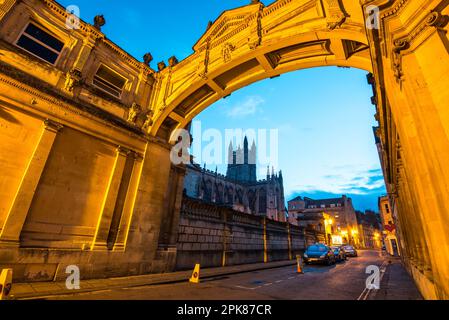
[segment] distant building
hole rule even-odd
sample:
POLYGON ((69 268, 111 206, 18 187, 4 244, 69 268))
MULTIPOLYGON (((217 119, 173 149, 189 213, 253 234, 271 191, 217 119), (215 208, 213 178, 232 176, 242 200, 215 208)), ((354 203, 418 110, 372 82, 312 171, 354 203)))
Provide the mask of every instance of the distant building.
POLYGON ((256 172, 256 146, 254 141, 249 149, 248 140, 245 136, 243 145, 243 149, 239 146, 235 151, 231 142, 228 153, 228 166, 226 175, 220 174, 216 171, 208 170, 197 164, 190 164, 186 166, 186 173, 184 185, 185 195, 191 198, 198 199, 210 203, 229 206, 238 211, 265 217, 278 221, 286 221, 285 203, 282 172, 275 173, 273 168, 270 175, 268 168, 266 179, 262 180, 257 180, 256 172))
POLYGON ((360 243, 360 247, 368 249, 380 249, 382 244, 381 231, 382 233, 382 226, 379 214, 371 210, 366 210, 365 213, 356 210, 356 214, 358 223, 360 243))
POLYGON ((393 256, 399 256, 400 254, 399 243, 397 237, 397 229, 394 217, 391 208, 389 198, 388 196, 379 197, 378 202, 380 215, 383 227, 383 239, 387 253, 393 256))
POLYGON ((326 230, 328 244, 339 244, 348 243, 356 245, 358 242, 358 227, 355 212, 351 198, 344 195, 340 198, 320 199, 315 200, 310 198, 298 196, 288 202, 289 222, 302 226, 316 229, 317 230, 326 230))

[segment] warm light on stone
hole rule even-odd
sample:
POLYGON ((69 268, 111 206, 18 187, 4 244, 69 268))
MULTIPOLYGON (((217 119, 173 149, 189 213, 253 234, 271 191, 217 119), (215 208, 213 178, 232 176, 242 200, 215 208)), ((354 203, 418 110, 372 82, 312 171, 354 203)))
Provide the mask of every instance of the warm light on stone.
POLYGON ((351 0, 278 0, 267 7, 258 2, 223 13, 194 45, 194 53, 183 61, 173 58, 159 64, 159 72, 150 68, 150 55, 141 63, 107 39, 100 29, 81 21, 80 28, 67 31, 65 9, 54 1, 0 0, 0 268, 12 267, 16 281, 50 281, 64 278, 66 265, 79 265, 82 278, 129 275, 173 270, 176 254, 176 239, 185 168, 170 164, 170 134, 177 128, 184 128, 198 114, 213 103, 239 89, 257 81, 300 69, 325 66, 355 67, 370 72, 369 81, 373 86, 379 128, 376 134, 391 207, 398 219, 398 231, 401 256, 425 298, 449 299, 449 169, 449 102, 448 3, 430 0, 367 1, 351 0), (63 48, 52 49, 47 57, 39 57, 18 41, 32 19, 34 26, 42 29, 63 44, 63 48), (379 30, 366 28, 365 8, 379 4, 379 30))

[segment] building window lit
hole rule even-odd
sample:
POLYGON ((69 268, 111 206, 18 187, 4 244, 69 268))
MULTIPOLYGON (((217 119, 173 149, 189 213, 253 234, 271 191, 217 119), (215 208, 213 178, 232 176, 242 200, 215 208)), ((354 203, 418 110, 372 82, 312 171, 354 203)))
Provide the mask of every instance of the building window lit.
POLYGON ((28 25, 22 33, 16 43, 16 45, 35 56, 52 64, 55 64, 64 46, 64 43, 42 29, 38 27, 33 23, 29 23, 28 25))
POLYGON ((93 80, 93 84, 100 89, 118 98, 120 98, 124 87, 127 80, 114 71, 107 67, 102 64, 95 75, 93 80))

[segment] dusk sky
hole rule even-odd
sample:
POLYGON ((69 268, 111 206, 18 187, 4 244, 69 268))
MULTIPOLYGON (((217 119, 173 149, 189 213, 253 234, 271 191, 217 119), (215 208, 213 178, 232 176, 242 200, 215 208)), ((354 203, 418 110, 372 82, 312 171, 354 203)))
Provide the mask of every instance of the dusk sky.
MULTIPOLYGON (((332 67, 301 70, 270 80, 265 80, 235 92, 229 97, 216 103, 195 118, 201 122, 203 131, 210 128, 217 129, 224 133, 224 129, 279 129, 279 163, 276 169, 283 171, 286 200, 298 195, 315 197, 348 195, 353 198, 355 207, 360 210, 371 209, 377 210, 377 197, 386 192, 371 127, 376 125, 374 118, 375 108, 370 102, 372 91, 366 80, 366 72, 361 70, 332 67)), ((148 51, 154 56, 153 67, 160 61, 166 61, 174 54, 180 61, 191 54, 193 45, 205 31, 208 21, 216 19, 222 11, 248 4, 251 0, 165 1, 133 1, 132 5, 124 6, 121 0, 96 0, 94 4, 86 0, 66 0, 58 2, 65 6, 75 4, 80 7, 81 19, 92 23, 94 15, 103 14, 108 22, 102 29, 106 36, 139 60, 148 51)), ((217 166, 220 172, 225 173, 225 164, 217 166)), ((223 141, 223 153, 227 152, 227 144, 223 141)), ((214 170, 216 164, 209 164, 208 168, 214 170)), ((265 165, 259 172, 267 172, 265 165)), ((264 178, 264 174, 259 174, 259 178, 264 178)), ((267 5, 273 1, 264 1, 267 5)), ((193 137, 199 142, 200 137, 193 137)))

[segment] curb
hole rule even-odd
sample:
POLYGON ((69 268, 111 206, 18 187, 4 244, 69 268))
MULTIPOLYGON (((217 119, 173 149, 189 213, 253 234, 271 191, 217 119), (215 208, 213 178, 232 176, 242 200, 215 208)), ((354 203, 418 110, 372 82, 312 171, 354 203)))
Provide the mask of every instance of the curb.
MULTIPOLYGON (((24 300, 43 299, 60 296, 72 296, 84 293, 94 292, 113 289, 124 288, 132 288, 156 285, 171 284, 180 283, 189 281, 191 271, 185 271, 185 274, 181 274, 176 276, 171 279, 163 279, 164 274, 160 274, 162 278, 143 280, 141 282, 131 283, 134 279, 131 276, 128 283, 113 283, 115 280, 107 279, 91 279, 86 281, 100 281, 106 283, 95 287, 80 289, 75 291, 66 289, 63 283, 51 283, 47 285, 50 286, 60 287, 53 290, 42 290, 41 292, 33 291, 26 292, 15 294, 12 291, 11 300, 24 300)), ((289 261, 284 263, 280 263, 270 266, 254 266, 254 267, 241 270, 232 270, 213 273, 212 270, 209 275, 206 268, 205 273, 200 279, 209 279, 222 276, 238 274, 264 270, 273 269, 296 265, 296 261, 289 261)), ((125 278, 112 278, 120 280, 125 278)), ((170 275, 170 273, 166 273, 165 275, 170 275)), ((146 275, 144 275, 134 277, 141 277, 146 275)), ((28 284, 19 284, 23 286, 28 284)))

